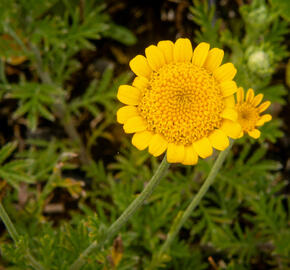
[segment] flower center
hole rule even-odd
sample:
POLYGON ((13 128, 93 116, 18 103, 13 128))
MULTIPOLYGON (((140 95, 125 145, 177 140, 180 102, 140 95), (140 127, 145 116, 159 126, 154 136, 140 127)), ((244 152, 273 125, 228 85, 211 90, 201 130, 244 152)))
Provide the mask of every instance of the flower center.
POLYGON ((223 99, 219 84, 211 74, 206 69, 196 66, 191 63, 174 63, 163 66, 158 72, 153 72, 149 81, 147 88, 143 89, 141 100, 138 106, 138 109, 143 118, 147 120, 147 129, 156 133, 163 135, 168 142, 177 144, 190 145, 195 141, 207 136, 216 128, 220 128, 222 119, 220 115, 224 108, 223 99))
POLYGON ((247 132, 253 130, 255 127, 256 123, 259 119, 259 113, 257 109, 258 108, 256 108, 250 104, 245 102, 245 103, 235 105, 238 112, 238 121, 242 127, 243 131, 247 132))

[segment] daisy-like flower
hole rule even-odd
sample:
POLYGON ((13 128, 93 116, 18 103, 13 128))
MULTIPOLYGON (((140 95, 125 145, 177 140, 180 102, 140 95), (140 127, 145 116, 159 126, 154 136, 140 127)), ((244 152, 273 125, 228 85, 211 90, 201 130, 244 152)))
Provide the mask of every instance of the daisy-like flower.
POLYGON ((271 120, 272 116, 269 114, 259 115, 263 112, 271 105, 270 101, 265 101, 259 106, 258 106, 261 102, 263 98, 263 94, 259 94, 255 96, 253 89, 249 88, 244 99, 244 95, 245 96, 243 88, 240 87, 237 92, 237 100, 236 109, 238 113, 238 121, 242 128, 241 132, 240 137, 243 136, 244 132, 248 133, 252 137, 256 139, 260 137, 260 131, 255 128, 261 126, 265 123, 271 120))
POLYGON ((148 152, 155 156, 159 156, 167 150, 167 160, 171 163, 179 162, 188 165, 196 164, 199 156, 203 158, 209 157, 212 153, 214 148, 221 150, 227 149, 229 142, 228 137, 237 138, 242 130, 237 122, 237 113, 235 107, 235 102, 233 94, 237 91, 237 86, 233 79, 236 73, 236 69, 230 62, 220 66, 224 54, 223 50, 216 48, 210 49, 210 45, 206 43, 200 43, 193 52, 190 40, 180 38, 174 44, 170 41, 160 41, 156 46, 152 45, 145 49, 145 56, 138 55, 130 61, 130 67, 137 76, 131 85, 120 85, 117 97, 123 103, 127 105, 119 109, 117 113, 117 121, 123 125, 125 133, 133 133, 132 144, 142 151, 149 146, 148 152))

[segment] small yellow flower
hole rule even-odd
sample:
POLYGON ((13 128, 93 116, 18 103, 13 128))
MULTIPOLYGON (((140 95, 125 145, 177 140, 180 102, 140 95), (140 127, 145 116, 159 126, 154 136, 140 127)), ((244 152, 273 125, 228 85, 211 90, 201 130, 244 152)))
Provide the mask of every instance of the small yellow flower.
POLYGON ((149 146, 148 152, 155 156, 159 156, 167 150, 167 160, 171 163, 179 162, 188 165, 196 164, 199 156, 203 158, 209 157, 213 151, 213 147, 219 150, 225 150, 229 144, 228 137, 237 138, 242 130, 237 122, 237 113, 235 109, 235 103, 233 94, 237 91, 237 86, 233 79, 236 73, 236 69, 230 62, 220 66, 224 54, 223 50, 217 48, 209 49, 210 45, 204 42, 199 44, 193 52, 191 42, 187 39, 180 38, 174 44, 170 41, 160 41, 156 46, 152 45, 145 49, 145 56, 138 55, 130 61, 130 67, 137 76, 131 85, 120 85, 117 97, 123 103, 127 105, 119 109, 117 113, 117 121, 123 125, 125 133, 135 133, 132 139, 132 144, 142 151, 149 146))
POLYGON ((244 132, 248 133, 250 136, 256 139, 260 137, 260 131, 255 128, 261 126, 265 123, 271 120, 272 116, 270 114, 266 114, 261 116, 259 115, 266 110, 270 105, 270 101, 266 101, 259 105, 263 98, 263 94, 259 94, 255 96, 252 88, 248 89, 245 100, 244 99, 244 92, 243 88, 239 88, 237 92, 237 100, 236 109, 238 113, 238 121, 242 128, 242 131, 239 137, 243 137, 244 132))

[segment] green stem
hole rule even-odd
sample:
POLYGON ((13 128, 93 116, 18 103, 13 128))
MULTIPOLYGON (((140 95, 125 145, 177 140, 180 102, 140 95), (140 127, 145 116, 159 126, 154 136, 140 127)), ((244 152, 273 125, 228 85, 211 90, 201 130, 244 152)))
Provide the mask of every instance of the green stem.
POLYGON ((188 219, 192 213, 192 211, 196 208, 203 197, 206 193, 210 186, 211 186, 221 167, 233 144, 232 140, 229 147, 225 150, 219 153, 219 155, 214 164, 208 176, 200 189, 189 205, 186 209, 181 216, 176 216, 176 222, 174 222, 168 234, 166 239, 157 255, 150 265, 149 269, 154 269, 155 266, 159 261, 164 253, 168 250, 174 239, 184 224, 188 219))
POLYGON ((162 161, 157 170, 151 179, 142 192, 126 209, 118 219, 109 227, 101 241, 98 243, 95 241, 83 252, 71 266, 69 269, 72 270, 76 270, 80 269, 85 262, 84 259, 93 251, 98 248, 102 248, 105 243, 114 237, 127 222, 131 217, 144 202, 152 193, 169 168, 169 164, 165 155, 162 161))
POLYGON ((32 52, 33 52, 35 59, 35 68, 38 75, 43 83, 52 84, 53 84, 53 82, 51 78, 49 73, 44 70, 43 62, 42 60, 41 53, 38 48, 31 43, 29 45, 32 52))
MULTIPOLYGON (((2 220, 6 227, 9 234, 13 240, 15 244, 17 244, 19 240, 19 236, 13 224, 3 206, 1 202, 0 203, 0 216, 2 220)), ((29 250, 26 250, 26 257, 29 261, 31 266, 35 269, 40 270, 45 270, 45 268, 38 262, 36 260, 31 254, 29 250)))

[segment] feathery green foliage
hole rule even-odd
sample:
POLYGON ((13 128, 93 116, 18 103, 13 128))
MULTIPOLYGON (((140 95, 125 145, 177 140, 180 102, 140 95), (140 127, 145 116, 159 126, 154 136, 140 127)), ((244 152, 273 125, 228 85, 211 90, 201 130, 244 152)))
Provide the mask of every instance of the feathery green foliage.
MULTIPOLYGON (((142 46, 142 34, 146 26, 130 31, 136 25, 119 25, 118 16, 108 15, 121 10, 126 1, 118 6, 106 6, 106 1, 4 0, 0 5, 0 199, 20 235, 18 242, 13 243, 4 228, 0 226, 0 264, 6 269, 34 269, 25 255, 26 250, 46 269, 66 270, 92 242, 101 242, 107 229, 140 193, 158 166, 160 160, 134 148, 115 122, 117 108, 116 95, 118 86, 132 80, 132 73, 115 59, 127 57, 132 49, 136 55, 138 48, 130 46, 137 42, 136 33, 142 46)), ((213 269, 287 269, 290 264, 290 233, 288 224, 290 204, 284 167, 290 157, 281 152, 287 125, 283 121, 283 110, 289 103, 289 95, 284 80, 285 59, 289 56, 285 41, 289 31, 289 18, 285 1, 253 0, 250 4, 222 6, 218 1, 204 1, 194 0, 185 12, 194 31, 192 38, 195 42, 207 41, 213 46, 225 48, 225 58, 233 62, 238 70, 237 83, 246 89, 252 88, 274 104, 270 109, 274 119, 261 128, 262 135, 257 141, 244 137, 236 142, 216 180, 172 244, 170 249, 152 269, 204 270, 213 269)), ((214 157, 199 161, 198 165, 191 167, 174 165, 152 195, 115 238, 101 249, 90 253, 82 269, 121 269, 149 269, 168 232, 200 188, 214 161, 214 157)), ((140 9, 131 8, 137 19, 143 18, 140 9)))

